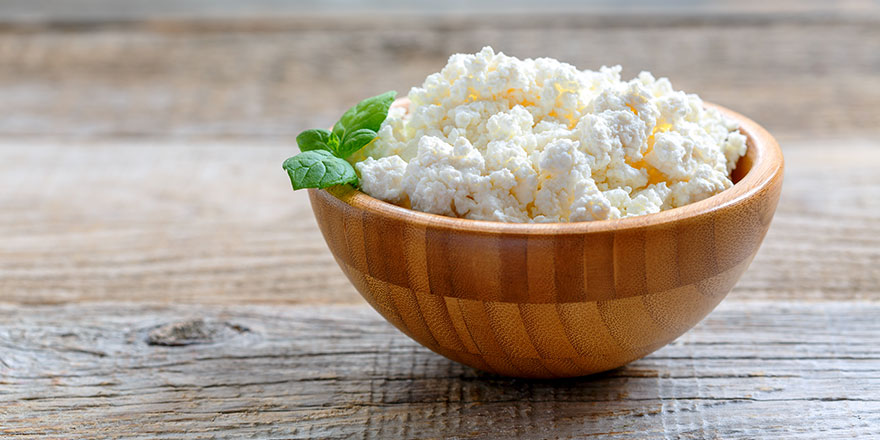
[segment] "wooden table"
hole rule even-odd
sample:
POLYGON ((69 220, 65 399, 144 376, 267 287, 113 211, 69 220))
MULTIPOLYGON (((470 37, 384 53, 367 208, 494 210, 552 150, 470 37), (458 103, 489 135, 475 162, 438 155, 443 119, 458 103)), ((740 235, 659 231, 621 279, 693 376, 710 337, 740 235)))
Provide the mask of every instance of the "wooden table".
POLYGON ((391 18, 368 14, 332 16, 322 10, 243 19, 234 13, 207 20, 144 13, 85 19, 77 15, 22 17, 14 14, 0 25, 0 386, 0 438, 489 438, 496 436, 523 438, 865 438, 880 435, 880 81, 880 22, 875 5, 851 2, 829 12, 822 3, 790 4, 765 12, 758 2, 745 7, 714 1, 717 8, 688 13, 582 11, 563 15, 427 15, 411 11, 391 18), (485 42, 518 56, 552 55, 585 67, 620 62, 629 76, 644 68, 673 78, 675 85, 755 117, 780 138, 787 161, 785 188, 775 220, 759 255, 730 296, 700 325, 670 345, 621 369, 591 377, 557 381, 525 381, 487 375, 447 361, 401 335, 364 303, 338 269, 317 231, 305 194, 292 192, 279 164, 296 151, 292 138, 301 128, 329 125, 346 106, 371 93, 393 88, 401 92, 441 66, 449 52, 478 50, 485 42))

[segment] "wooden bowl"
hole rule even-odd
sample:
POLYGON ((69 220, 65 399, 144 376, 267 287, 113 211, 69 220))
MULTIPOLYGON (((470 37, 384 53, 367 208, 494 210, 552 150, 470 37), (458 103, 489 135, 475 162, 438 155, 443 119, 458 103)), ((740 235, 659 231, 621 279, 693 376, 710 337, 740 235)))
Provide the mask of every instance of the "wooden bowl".
POLYGON ((308 190, 311 204, 323 235, 338 264, 364 298, 393 325, 424 346, 448 358, 484 371, 515 377, 542 378, 582 376, 619 367, 655 351, 693 327, 723 299, 752 261, 769 227, 780 194, 783 177, 783 157, 775 139, 754 121, 722 107, 706 104, 737 120, 748 139, 748 149, 732 175, 735 186, 705 200, 659 213, 622 219, 575 223, 523 224, 458 219, 405 209, 371 197, 346 185, 324 190, 308 190))

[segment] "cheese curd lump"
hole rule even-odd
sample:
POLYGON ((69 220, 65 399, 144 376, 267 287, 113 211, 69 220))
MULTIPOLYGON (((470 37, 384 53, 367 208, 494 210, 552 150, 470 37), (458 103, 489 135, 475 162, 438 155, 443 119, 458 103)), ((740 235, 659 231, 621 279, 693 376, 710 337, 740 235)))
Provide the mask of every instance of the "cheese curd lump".
POLYGON ((486 47, 476 54, 452 55, 446 66, 409 92, 410 108, 393 107, 374 141, 349 159, 359 173, 361 190, 376 198, 424 212, 471 219, 510 222, 574 222, 621 218, 659 212, 702 200, 733 186, 729 174, 746 150, 746 137, 737 131, 737 124, 713 109, 705 109, 699 96, 674 90, 666 78, 656 79, 646 71, 629 81, 620 81, 621 66, 603 67, 598 71, 578 70, 573 66, 551 58, 517 59, 486 47))

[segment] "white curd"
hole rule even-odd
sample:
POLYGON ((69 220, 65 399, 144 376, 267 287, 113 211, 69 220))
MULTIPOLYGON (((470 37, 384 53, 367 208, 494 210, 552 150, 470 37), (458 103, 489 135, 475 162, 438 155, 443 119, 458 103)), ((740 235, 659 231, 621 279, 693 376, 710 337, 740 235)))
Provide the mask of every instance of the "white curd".
POLYGON ((732 186, 729 173, 746 150, 746 137, 737 131, 737 124, 712 109, 705 109, 699 96, 674 90, 666 78, 656 79, 646 71, 629 81, 620 81, 620 66, 581 71, 571 65, 547 58, 519 60, 487 47, 474 55, 455 54, 440 72, 428 76, 422 86, 411 88, 409 113, 401 108, 392 109, 373 143, 349 158, 359 173, 361 190, 374 197, 425 212, 473 219, 512 222, 569 222, 619 218, 658 212, 702 200, 732 186))

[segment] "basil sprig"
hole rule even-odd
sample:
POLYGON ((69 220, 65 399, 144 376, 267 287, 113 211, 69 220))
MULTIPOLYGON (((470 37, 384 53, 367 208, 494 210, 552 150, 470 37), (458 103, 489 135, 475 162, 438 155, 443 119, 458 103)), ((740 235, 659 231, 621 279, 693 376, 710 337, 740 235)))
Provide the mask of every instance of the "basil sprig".
POLYGON ((306 188, 324 188, 341 184, 358 184, 358 177, 353 167, 345 158, 364 147, 375 139, 380 128, 396 95, 393 90, 380 95, 365 99, 344 113, 330 131, 322 129, 312 129, 301 132, 296 138, 301 153, 284 161, 283 166, 289 176, 294 190, 306 188))

